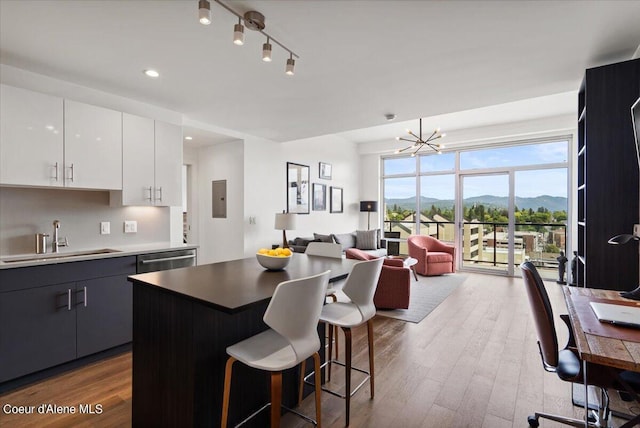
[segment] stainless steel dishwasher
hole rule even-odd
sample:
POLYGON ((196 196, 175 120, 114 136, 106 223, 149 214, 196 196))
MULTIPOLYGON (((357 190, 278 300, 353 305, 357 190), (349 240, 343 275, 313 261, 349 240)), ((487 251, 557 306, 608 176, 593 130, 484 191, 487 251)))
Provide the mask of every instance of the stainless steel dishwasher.
POLYGON ((183 249, 181 250, 175 250, 152 253, 145 254, 137 256, 137 273, 142 273, 173 269, 192 266, 196 266, 197 254, 197 249, 183 249))

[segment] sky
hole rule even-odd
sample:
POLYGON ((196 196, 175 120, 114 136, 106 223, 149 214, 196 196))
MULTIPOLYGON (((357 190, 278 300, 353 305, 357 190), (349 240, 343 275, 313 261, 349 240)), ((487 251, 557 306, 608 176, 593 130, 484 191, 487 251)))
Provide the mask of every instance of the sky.
MULTIPOLYGON (((532 165, 546 165, 556 163, 566 163, 568 155, 568 141, 495 148, 460 152, 460 174, 472 174, 491 168, 532 165)), ((420 177, 421 195, 438 199, 454 199, 455 185, 455 153, 446 153, 441 155, 422 156, 418 158, 405 158, 385 159, 384 164, 385 175, 394 174, 414 174, 419 164, 421 171, 437 172, 442 171, 444 175, 430 175, 420 177)), ((520 197, 533 197, 544 195, 567 197, 567 168, 521 171, 515 171, 515 196, 520 197)), ((467 176, 463 178, 463 193, 465 198, 489 194, 500 196, 508 196, 508 174, 486 175, 467 176)), ((385 198, 405 198, 414 196, 416 187, 416 177, 385 178, 385 198)))

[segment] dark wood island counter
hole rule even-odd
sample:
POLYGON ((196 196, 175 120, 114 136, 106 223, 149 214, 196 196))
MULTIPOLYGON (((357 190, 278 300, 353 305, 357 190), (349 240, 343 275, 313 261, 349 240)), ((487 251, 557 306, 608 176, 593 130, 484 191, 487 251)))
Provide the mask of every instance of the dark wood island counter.
MULTIPOLYGON (((251 258, 130 276, 129 281, 133 282, 133 387, 132 426, 183 426, 214 427, 219 426, 226 354, 226 347, 266 329, 262 317, 275 288, 280 282, 312 275, 331 269, 330 282, 336 281, 346 277, 356 261, 295 254, 285 270, 274 272, 267 271, 259 265, 255 258, 251 258)), ((229 425, 237 423, 269 400, 268 376, 238 364, 234 371, 229 425)), ((297 372, 293 369, 283 374, 283 404, 293 406, 296 401, 297 372)), ((264 420, 257 418, 255 426, 264 426, 264 420)), ((324 333, 320 339, 324 344, 324 333)))

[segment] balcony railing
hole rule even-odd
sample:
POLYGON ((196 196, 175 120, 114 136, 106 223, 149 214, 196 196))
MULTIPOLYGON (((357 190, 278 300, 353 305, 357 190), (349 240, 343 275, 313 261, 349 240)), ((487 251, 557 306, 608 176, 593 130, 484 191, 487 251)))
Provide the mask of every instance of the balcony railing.
MULTIPOLYGON (((559 263, 558 259, 560 251, 566 252, 566 223, 515 223, 515 240, 514 259, 516 266, 525 261, 531 261, 538 267, 541 273, 546 270, 544 277, 551 278, 558 278, 557 274, 550 274, 557 271, 559 263)), ((462 261, 464 266, 474 265, 480 267, 501 268, 508 266, 508 224, 492 222, 472 222, 464 221, 462 230, 463 236, 462 261)), ((455 223, 450 221, 443 222, 435 221, 420 221, 418 233, 416 231, 416 221, 395 221, 385 220, 384 225, 385 232, 399 232, 399 238, 405 238, 412 234, 419 234, 432 236, 442 241, 453 244, 455 239, 455 223)), ((400 254, 406 254, 408 250, 406 243, 400 242, 399 249, 400 254)))

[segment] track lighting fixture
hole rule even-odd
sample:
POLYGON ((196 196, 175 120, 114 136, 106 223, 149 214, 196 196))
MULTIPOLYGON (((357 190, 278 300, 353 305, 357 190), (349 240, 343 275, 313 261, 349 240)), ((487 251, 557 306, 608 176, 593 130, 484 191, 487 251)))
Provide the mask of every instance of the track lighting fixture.
POLYGON ((211 22, 210 4, 209 0, 199 0, 199 22, 204 25, 209 25, 211 22))
POLYGON ((267 42, 263 44, 262 59, 263 61, 267 62, 271 62, 272 60, 272 55, 271 57, 272 50, 272 46, 269 42, 270 40, 268 36, 267 38, 267 42))
POLYGON ((396 140, 401 141, 407 141, 413 143, 413 144, 403 149, 396 150, 395 153, 398 154, 410 149, 416 149, 411 154, 412 158, 417 154, 419 150, 426 146, 441 155, 441 151, 445 146, 442 144, 431 143, 435 140, 446 136, 446 133, 441 133, 439 128, 433 131, 431 135, 425 140, 422 135, 422 117, 419 120, 419 137, 407 128, 407 133, 412 136, 415 140, 401 137, 396 137, 396 140))
POLYGON ((295 60, 293 58, 293 54, 291 54, 289 59, 287 61, 286 65, 286 69, 285 73, 288 75, 294 75, 295 60))
MULTIPOLYGON (((272 59, 272 42, 276 44, 289 53, 289 57, 286 63, 285 73, 288 75, 294 75, 295 62, 294 57, 299 59, 299 56, 280 42, 276 40, 264 31, 265 25, 265 17, 260 12, 254 11, 249 11, 241 15, 219 0, 213 1, 238 18, 238 24, 234 24, 234 44, 239 45, 244 45, 244 27, 258 32, 267 37, 267 41, 263 44, 262 55, 262 60, 269 63, 272 59)), ((211 23, 210 0, 199 0, 199 19, 201 24, 208 25, 211 23)))
POLYGON ((241 23, 241 19, 239 18, 238 24, 234 24, 234 41, 233 39, 234 44, 239 45, 243 45, 244 43, 244 28, 242 24, 241 23))

